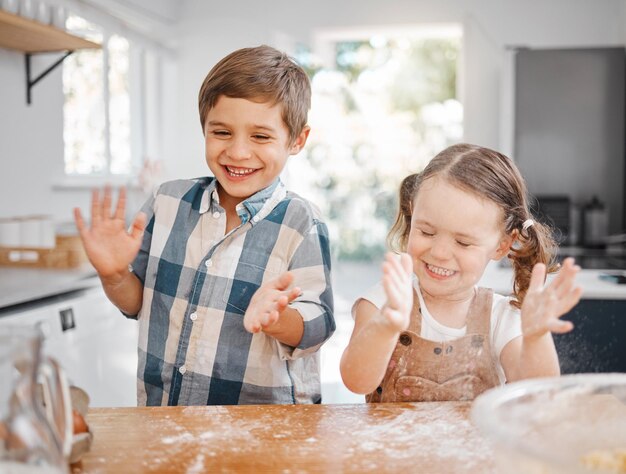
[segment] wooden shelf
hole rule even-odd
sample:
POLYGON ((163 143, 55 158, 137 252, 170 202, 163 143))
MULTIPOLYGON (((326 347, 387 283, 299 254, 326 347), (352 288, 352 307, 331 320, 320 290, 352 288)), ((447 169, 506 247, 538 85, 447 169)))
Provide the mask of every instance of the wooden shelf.
POLYGON ((97 49, 102 47, 98 44, 68 33, 53 26, 48 25, 4 11, 0 10, 0 48, 4 48, 19 51, 25 53, 36 53, 49 52, 72 51, 80 49, 97 49))

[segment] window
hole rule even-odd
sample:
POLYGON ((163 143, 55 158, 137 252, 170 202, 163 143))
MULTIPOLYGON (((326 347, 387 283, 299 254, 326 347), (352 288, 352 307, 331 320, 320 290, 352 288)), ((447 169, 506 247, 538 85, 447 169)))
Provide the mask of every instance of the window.
POLYGON ((295 57, 307 68, 312 80, 312 105, 309 118, 312 131, 303 153, 307 159, 292 160, 287 178, 295 181, 304 194, 320 206, 329 226, 331 240, 335 242, 334 255, 341 260, 364 261, 379 260, 385 252, 385 237, 395 217, 397 190, 401 181, 406 175, 420 171, 437 152, 463 137, 463 109, 457 93, 457 68, 461 51, 462 30, 459 25, 443 25, 404 30, 395 29, 381 32, 330 32, 320 43, 322 53, 303 49, 295 57))
MULTIPOLYGON (((113 177, 128 177, 136 174, 141 164, 141 150, 132 144, 138 140, 132 136, 141 128, 140 117, 131 116, 131 60, 133 52, 129 41, 124 37, 111 33, 96 25, 76 16, 69 16, 66 29, 103 45, 101 50, 85 50, 77 51, 65 60, 63 69, 64 105, 64 152, 65 172, 67 176, 88 176, 109 179, 113 177), (138 124, 134 129, 131 122, 138 124)), ((141 100, 141 94, 135 94, 137 102, 141 100)))

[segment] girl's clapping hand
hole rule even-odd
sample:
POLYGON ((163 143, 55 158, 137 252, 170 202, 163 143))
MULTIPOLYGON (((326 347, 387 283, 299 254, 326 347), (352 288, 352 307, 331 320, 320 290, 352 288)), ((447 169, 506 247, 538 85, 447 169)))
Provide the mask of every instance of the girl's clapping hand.
POLYGON ((532 272, 529 288, 524 300, 521 310, 522 320, 522 331, 524 339, 540 337, 548 331, 556 333, 566 333, 573 329, 573 324, 569 321, 563 321, 559 318, 567 313, 579 302, 582 292, 582 288, 575 285, 575 278, 580 269, 574 262, 574 258, 566 258, 558 274, 550 284, 544 287, 544 283, 546 275, 546 267, 543 263, 535 265, 532 272))
POLYGON ((383 264, 383 286, 386 294, 387 300, 381 311, 386 323, 395 331, 402 331, 407 329, 413 304, 413 271, 412 260, 408 254, 402 253, 399 258, 392 253, 388 253, 383 264))

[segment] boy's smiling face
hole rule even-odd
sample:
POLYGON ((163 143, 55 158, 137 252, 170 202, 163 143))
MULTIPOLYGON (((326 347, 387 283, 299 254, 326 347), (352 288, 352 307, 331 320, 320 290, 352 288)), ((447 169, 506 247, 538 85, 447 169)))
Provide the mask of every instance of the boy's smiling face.
POLYGON ((269 185, 280 175, 289 156, 298 153, 305 144, 309 131, 308 126, 303 130, 293 143, 290 143, 288 129, 282 118, 282 105, 265 102, 256 102, 246 99, 221 96, 207 113, 204 130, 205 140, 205 152, 207 163, 219 183, 218 191, 221 205, 228 211, 233 211, 237 204, 269 185))

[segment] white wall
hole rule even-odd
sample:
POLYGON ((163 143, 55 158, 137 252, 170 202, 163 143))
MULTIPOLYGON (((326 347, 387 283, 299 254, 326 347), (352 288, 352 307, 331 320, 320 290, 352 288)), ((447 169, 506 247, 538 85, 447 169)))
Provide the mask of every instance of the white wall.
MULTIPOLYGON (((26 106, 25 60, 22 54, 6 50, 0 48, 0 75, 2 85, 0 89, 0 191, 0 216, 55 212, 60 215, 64 206, 63 197, 51 191, 51 177, 62 177, 63 169, 63 103, 61 69, 57 68, 51 74, 34 86, 32 90, 32 105, 26 106)), ((58 55, 47 55, 33 60, 35 75, 53 62, 58 55)), ((67 217, 71 216, 68 209, 67 217)))
POLYGON ((502 71, 506 62, 506 46, 554 47, 624 45, 625 10, 621 0, 605 0, 598 2, 583 0, 530 0, 522 2, 511 0, 354 0, 305 2, 274 0, 266 8, 251 0, 232 0, 227 9, 216 9, 212 3, 201 0, 187 0, 180 16, 179 33, 179 58, 181 85, 179 92, 179 154, 176 158, 177 170, 183 175, 198 175, 204 173, 206 168, 203 162, 202 137, 197 116, 197 93, 204 76, 217 60, 234 49, 266 42, 276 46, 277 31, 298 41, 311 45, 316 33, 322 30, 368 26, 372 27, 419 24, 433 22, 445 23, 458 22, 464 24, 465 32, 462 74, 465 86, 462 94, 465 110, 465 140, 497 148, 500 144, 500 121, 508 119, 501 116, 500 91, 502 71))
MULTIPOLYGON (((626 13, 622 0, 526 0, 522 2, 514 0, 320 0, 313 2, 274 0, 263 4, 253 0, 230 0, 226 7, 207 0, 171 0, 180 7, 178 24, 175 29, 178 63, 177 83, 171 83, 164 101, 175 104, 176 111, 163 118, 169 138, 164 145, 167 177, 186 177, 207 174, 203 153, 203 142, 197 109, 197 94, 203 78, 216 61, 236 48, 267 43, 281 47, 289 41, 311 44, 316 33, 322 30, 353 27, 407 25, 434 22, 461 22, 465 28, 463 75, 464 80, 465 140, 495 147, 500 147, 500 123, 508 118, 501 115, 500 90, 506 47, 512 45, 540 47, 625 45, 626 13)), ((24 57, 18 53, 0 50, 0 161, 0 216, 48 212, 59 219, 70 219, 72 205, 87 206, 88 192, 82 191, 53 190, 50 179, 62 176, 63 163, 61 70, 57 70, 34 88, 33 104, 29 107, 25 103, 24 57)), ((132 0, 135 14, 140 0, 132 0)))

